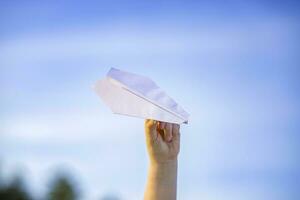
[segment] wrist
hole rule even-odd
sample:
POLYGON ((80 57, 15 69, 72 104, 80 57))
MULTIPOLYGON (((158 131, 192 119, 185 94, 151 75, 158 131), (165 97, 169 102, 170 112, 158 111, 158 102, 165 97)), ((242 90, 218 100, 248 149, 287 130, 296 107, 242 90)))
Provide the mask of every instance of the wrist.
POLYGON ((150 166, 164 168, 173 167, 178 165, 178 161, 176 157, 175 159, 169 160, 160 161, 156 160, 150 160, 150 166))
POLYGON ((151 177, 150 182, 154 182, 158 184, 158 182, 161 187, 172 187, 175 185, 176 187, 177 173, 178 164, 177 159, 173 160, 170 160, 162 162, 152 161, 151 163, 150 161, 149 172, 152 176, 151 177))

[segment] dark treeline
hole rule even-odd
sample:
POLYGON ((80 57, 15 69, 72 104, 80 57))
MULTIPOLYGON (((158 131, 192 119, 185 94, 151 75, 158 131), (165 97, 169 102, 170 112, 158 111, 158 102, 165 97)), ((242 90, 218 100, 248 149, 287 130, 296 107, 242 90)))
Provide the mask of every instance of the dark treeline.
MULTIPOLYGON (((80 195, 79 189, 77 188, 75 184, 70 177, 64 174, 60 174, 55 176, 50 185, 49 189, 43 198, 41 197, 42 200, 74 200, 83 199, 80 195)), ((0 177, 0 200, 41 200, 35 198, 30 193, 26 185, 21 176, 16 176, 10 181, 5 181, 0 177)), ((113 194, 103 196, 98 198, 100 200, 120 200, 120 198, 113 194)))

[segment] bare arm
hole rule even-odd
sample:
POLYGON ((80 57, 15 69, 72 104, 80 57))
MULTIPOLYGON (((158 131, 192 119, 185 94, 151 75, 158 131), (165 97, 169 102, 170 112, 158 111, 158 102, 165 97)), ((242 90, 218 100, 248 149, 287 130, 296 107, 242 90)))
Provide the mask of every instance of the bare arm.
POLYGON ((146 189, 144 197, 145 200, 176 200, 177 180, 177 157, 179 152, 180 144, 180 137, 179 128, 180 128, 178 124, 174 124, 162 122, 158 122, 153 120, 145 120, 145 128, 147 148, 149 155, 150 160, 150 164, 148 174, 146 189))

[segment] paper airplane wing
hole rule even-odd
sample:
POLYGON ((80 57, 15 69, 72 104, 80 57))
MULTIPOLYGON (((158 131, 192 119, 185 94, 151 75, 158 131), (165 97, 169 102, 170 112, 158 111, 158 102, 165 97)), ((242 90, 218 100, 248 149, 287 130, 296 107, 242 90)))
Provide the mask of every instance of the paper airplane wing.
POLYGON ((151 119, 179 124, 188 122, 189 114, 183 110, 183 109, 149 78, 131 73, 125 72, 117 69, 111 68, 107 75, 107 77, 97 82, 95 86, 95 91, 110 108, 114 113, 136 117, 151 119))

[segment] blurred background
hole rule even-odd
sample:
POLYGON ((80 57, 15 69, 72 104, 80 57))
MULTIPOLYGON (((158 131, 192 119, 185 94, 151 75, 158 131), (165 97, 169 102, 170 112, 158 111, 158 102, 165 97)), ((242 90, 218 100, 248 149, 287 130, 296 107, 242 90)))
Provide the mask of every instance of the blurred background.
POLYGON ((216 1, 114 1, 0 1, 0 199, 76 199, 99 200, 137 200, 143 198, 148 162, 144 141, 143 120, 112 114, 91 88, 95 81, 105 76, 110 66, 150 77, 191 114, 189 125, 182 125, 182 144, 179 160, 178 199, 191 200, 251 200, 296 200, 300 199, 300 142, 299 67, 300 3, 296 1, 246 1, 238 0, 216 1))

